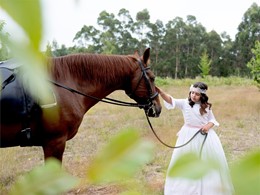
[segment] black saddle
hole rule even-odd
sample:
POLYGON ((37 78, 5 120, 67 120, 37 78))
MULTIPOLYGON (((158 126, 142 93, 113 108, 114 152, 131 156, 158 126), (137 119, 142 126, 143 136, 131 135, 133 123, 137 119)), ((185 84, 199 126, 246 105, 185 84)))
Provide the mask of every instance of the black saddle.
MULTIPOLYGON (((32 117, 39 116, 41 111, 40 107, 30 94, 23 85, 21 79, 20 75, 18 75, 19 71, 19 66, 11 61, 7 61, 3 62, 0 62, 0 79, 1 83, 0 92, 0 105, 1 111, 0 113, 1 117, 0 122, 5 125, 16 124, 20 123, 22 127, 21 131, 25 134, 27 140, 28 142, 30 138, 30 134, 27 132, 30 132, 30 124, 32 117)), ((24 144, 29 145, 25 143, 24 143, 24 144)))

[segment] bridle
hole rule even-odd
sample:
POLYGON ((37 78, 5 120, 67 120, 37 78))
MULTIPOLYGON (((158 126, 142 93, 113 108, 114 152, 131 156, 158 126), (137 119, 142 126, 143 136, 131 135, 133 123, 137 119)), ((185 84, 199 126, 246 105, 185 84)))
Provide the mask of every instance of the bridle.
POLYGON ((135 86, 134 90, 130 92, 126 92, 127 95, 132 99, 138 100, 139 98, 135 94, 140 84, 142 79, 144 79, 146 86, 146 87, 148 91, 148 99, 146 100, 146 104, 142 104, 140 105, 145 105, 145 107, 140 107, 145 109, 146 110, 149 109, 153 105, 152 101, 158 96, 158 92, 156 90, 154 94, 153 92, 150 81, 148 80, 150 80, 147 74, 147 71, 151 69, 150 68, 148 65, 146 68, 141 60, 138 60, 138 63, 141 70, 141 74, 136 86, 135 86))

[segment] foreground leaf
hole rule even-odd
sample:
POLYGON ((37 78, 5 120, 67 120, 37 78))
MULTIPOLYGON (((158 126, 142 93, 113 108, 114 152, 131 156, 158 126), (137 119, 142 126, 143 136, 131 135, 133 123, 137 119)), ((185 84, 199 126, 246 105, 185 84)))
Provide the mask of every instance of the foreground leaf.
POLYGON ((15 41, 3 38, 5 37, 1 33, 0 37, 4 40, 4 44, 8 46, 11 52, 17 63, 22 65, 21 68, 22 72, 27 74, 26 75, 22 75, 24 84, 27 89, 35 99, 38 102, 42 105, 46 102, 53 102, 51 92, 51 87, 47 81, 48 79, 46 64, 44 56, 40 50, 40 46, 42 37, 42 16, 41 9, 40 0, 1 0, 1 8, 5 10, 14 21, 23 29, 27 39, 21 39, 15 41))
POLYGON ((11 190, 10 195, 19 195, 23 194, 30 195, 58 195, 67 191, 71 189, 78 183, 78 179, 75 178, 67 173, 63 170, 62 171, 61 165, 59 161, 55 159, 48 159, 46 162, 45 166, 39 167, 34 168, 31 172, 20 178, 14 185, 11 190))
POLYGON ((218 165, 213 161, 204 161, 199 158, 196 154, 192 153, 187 153, 183 155, 182 155, 170 169, 169 174, 170 177, 179 177, 191 179, 198 179, 202 177, 208 173, 210 171, 216 168, 217 168, 218 165))
POLYGON ((247 195, 245 194, 251 195, 256 194, 260 194, 260 151, 257 151, 249 153, 238 162, 231 167, 231 173, 236 195, 247 195))
POLYGON ((131 130, 121 132, 121 133, 112 139, 110 143, 100 153, 93 161, 87 170, 87 177, 89 181, 93 183, 102 182, 106 182, 117 181, 131 177, 140 167, 151 160, 152 156, 153 147, 152 143, 146 141, 142 141, 134 130, 130 129, 131 130))
POLYGON ((32 44, 34 49, 37 50, 39 49, 42 36, 42 17, 40 4, 40 0, 1 0, 1 6, 14 20, 25 32, 27 34, 31 44, 32 44))

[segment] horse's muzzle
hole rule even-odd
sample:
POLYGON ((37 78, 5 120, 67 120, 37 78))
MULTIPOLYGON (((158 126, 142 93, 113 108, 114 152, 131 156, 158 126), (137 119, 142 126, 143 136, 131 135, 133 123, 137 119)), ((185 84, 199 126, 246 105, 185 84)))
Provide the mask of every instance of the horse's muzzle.
POLYGON ((146 113, 149 117, 159 117, 161 112, 161 106, 159 105, 154 101, 149 105, 152 105, 146 108, 144 108, 146 113))

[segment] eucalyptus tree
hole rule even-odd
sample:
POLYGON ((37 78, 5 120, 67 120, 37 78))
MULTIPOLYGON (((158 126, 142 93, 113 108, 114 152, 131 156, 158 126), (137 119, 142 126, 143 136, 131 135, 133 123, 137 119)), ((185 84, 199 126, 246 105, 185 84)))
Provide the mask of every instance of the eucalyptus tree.
POLYGON ((197 64, 198 64, 200 59, 199 57, 204 50, 205 48, 205 43, 204 45, 205 40, 206 30, 201 24, 197 22, 196 17, 191 15, 188 15, 186 21, 185 32, 184 36, 185 40, 185 46, 183 46, 182 52, 184 57, 183 61, 184 67, 184 77, 193 77, 198 75, 199 73, 199 69, 198 71, 197 64))
POLYGON ((47 54, 52 56, 55 57, 67 55, 70 53, 67 47, 66 47, 63 43, 60 47, 57 41, 55 40, 54 39, 51 45, 47 45, 46 52, 47 54), (49 50, 51 46, 51 52, 52 50, 51 54, 49 50))
POLYGON ((184 37, 185 32, 185 28, 186 24, 185 23, 181 17, 176 17, 176 18, 170 21, 166 24, 166 31, 164 39, 164 46, 167 51, 166 57, 167 55, 168 59, 167 61, 168 61, 167 65, 171 67, 168 67, 168 71, 170 71, 172 77, 174 74, 174 78, 177 79, 180 73, 181 59, 182 54, 181 52, 183 44, 184 46, 185 40, 185 35, 184 37))
POLYGON ((48 44, 46 46, 45 55, 48 57, 53 57, 52 51, 52 47, 50 43, 48 41, 48 44))
POLYGON ((207 34, 205 42, 206 46, 205 50, 206 49, 208 51, 210 59, 212 60, 211 69, 211 74, 215 76, 220 76, 218 70, 220 56, 222 55, 222 40, 220 36, 216 31, 213 30, 208 33, 207 34))
POLYGON ((157 19, 155 23, 151 23, 149 24, 150 30, 151 31, 147 32, 147 37, 149 41, 149 44, 152 50, 151 60, 153 61, 153 70, 156 71, 156 67, 158 66, 159 60, 159 53, 161 52, 162 48, 163 38, 165 34, 165 28, 163 22, 157 19))
POLYGON ((162 56, 163 58, 161 63, 160 64, 160 72, 161 76, 173 77, 174 73, 174 66, 175 52, 176 34, 176 33, 173 27, 173 21, 169 21, 165 26, 165 35, 163 38, 163 43, 162 48, 163 48, 162 52, 162 56))
POLYGON ((233 51, 233 47, 234 43, 229 35, 225 32, 223 32, 222 34, 221 32, 222 46, 222 52, 220 56, 219 57, 218 69, 219 75, 220 76, 226 77, 233 74, 234 72, 234 67, 233 67, 235 63, 235 56, 233 51))
POLYGON ((117 15, 120 22, 119 25, 119 32, 120 36, 118 38, 117 44, 119 48, 119 54, 131 54, 138 46, 138 40, 132 36, 132 29, 134 22, 128 10, 127 10, 123 8, 121 10, 120 8, 118 15, 117 15))
POLYGON ((145 48, 149 46, 149 41, 146 35, 149 30, 150 22, 150 15, 147 9, 145 9, 137 13, 136 18, 136 22, 134 22, 133 26, 132 31, 137 37, 138 41, 139 39, 139 44, 138 49, 141 53, 143 52, 145 48))
POLYGON ((77 32, 73 40, 76 44, 76 47, 83 48, 87 48, 87 51, 95 53, 97 53, 101 52, 101 45, 99 39, 100 41, 100 37, 101 31, 100 31, 93 26, 88 26, 84 25, 81 29, 81 30, 77 32))
POLYGON ((255 44, 255 42, 260 40, 260 7, 255 3, 253 3, 249 9, 244 13, 242 21, 239 25, 238 28, 238 33, 236 34, 236 38, 234 48, 237 61, 236 63, 236 67, 237 71, 241 74, 249 74, 249 70, 246 65, 246 64, 252 57, 252 53, 250 52, 251 48, 253 48, 255 44))
POLYGON ((98 25, 102 28, 102 32, 100 35, 100 41, 102 45, 102 53, 111 54, 113 54, 118 53, 119 49, 118 48, 117 41, 119 34, 120 21, 117 19, 113 13, 109 13, 105 11, 102 11, 99 15, 98 19, 97 20, 98 25))

